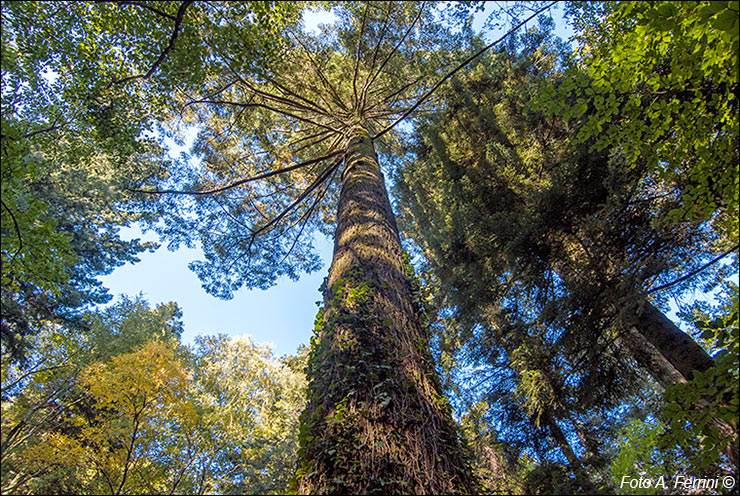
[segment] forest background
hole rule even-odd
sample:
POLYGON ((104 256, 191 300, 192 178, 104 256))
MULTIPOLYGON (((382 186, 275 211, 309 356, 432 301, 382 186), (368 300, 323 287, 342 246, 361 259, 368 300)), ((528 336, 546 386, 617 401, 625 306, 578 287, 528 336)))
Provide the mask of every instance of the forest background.
MULTIPOLYGON (((182 312, 174 302, 152 306, 141 296, 110 301, 104 276, 155 245, 121 236, 119 228, 134 225, 151 230, 172 246, 201 246, 204 258, 192 265, 208 293, 230 299, 241 286, 262 288, 313 271, 311 293, 281 294, 275 305, 243 311, 248 326, 321 298, 311 296, 322 278, 313 232, 332 236, 339 185, 334 164, 323 170, 307 167, 340 155, 327 142, 341 120, 308 100, 325 97, 327 107, 374 94, 366 114, 407 251, 416 271, 411 293, 429 325, 421 356, 429 350, 453 420, 448 457, 466 453, 457 491, 481 490, 506 493, 619 492, 691 492, 696 486, 624 487, 624 478, 690 475, 709 482, 737 474, 737 241, 738 237, 737 2, 494 3, 481 18, 482 2, 443 4, 302 3, 130 2, 86 3, 3 2, 2 259, 2 485, 4 493, 258 493, 409 488, 417 479, 382 480, 383 471, 363 466, 355 479, 306 462, 323 433, 300 412, 317 411, 318 363, 326 363, 319 341, 279 358, 247 337, 205 336, 183 341, 182 312), (335 21, 314 32, 301 27, 305 9, 334 11, 335 21), (185 140, 189 122, 201 129, 189 155, 169 156, 167 143, 185 140), (575 41, 565 45, 552 30, 554 8, 564 10, 575 41), (471 22, 477 11, 487 31, 511 32, 489 48, 471 22), (664 317, 670 300, 675 299, 683 330, 664 317), (683 299, 697 290, 708 296, 698 302, 683 299), (246 196, 228 196, 242 186, 246 196)), ((389 377, 371 387, 376 410, 394 409, 405 393, 379 388, 389 377)), ((366 286, 347 289, 350 310, 365 300, 366 286)), ((177 302, 208 320, 215 312, 193 302, 177 302)), ((341 459, 341 446, 330 445, 320 456, 341 459)), ((339 424, 340 401, 331 407, 330 424, 339 424)), ((318 318, 317 337, 331 327, 318 318)), ((730 492, 719 484, 699 491, 730 492)))

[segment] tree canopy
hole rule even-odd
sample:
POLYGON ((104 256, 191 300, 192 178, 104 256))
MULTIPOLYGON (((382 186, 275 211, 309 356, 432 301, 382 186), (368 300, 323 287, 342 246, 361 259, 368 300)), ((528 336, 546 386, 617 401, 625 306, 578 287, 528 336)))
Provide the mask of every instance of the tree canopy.
MULTIPOLYGON (((659 493, 654 480, 686 474, 709 481, 738 475, 738 2, 256 2, 184 1, 2 2, 1 265, 2 408, 1 467, 3 493, 156 494, 393 493, 633 493, 624 480, 642 476, 654 481, 639 492, 659 493), (277 359, 267 347, 222 333, 182 343, 181 309, 173 302, 151 306, 142 296, 113 298, 97 279, 159 244, 122 238, 120 228, 134 226, 156 232, 167 247, 201 247, 203 258, 190 264, 208 293, 228 300, 242 287, 263 289, 321 268, 313 241, 319 233, 333 238, 334 248, 310 345, 277 359), (334 21, 309 32, 302 19, 316 10, 332 13, 334 21), (164 143, 197 135, 189 152, 172 159, 164 143), (566 22, 575 34, 566 42, 556 35, 566 22)), ((675 492, 733 488, 672 486, 675 492)))

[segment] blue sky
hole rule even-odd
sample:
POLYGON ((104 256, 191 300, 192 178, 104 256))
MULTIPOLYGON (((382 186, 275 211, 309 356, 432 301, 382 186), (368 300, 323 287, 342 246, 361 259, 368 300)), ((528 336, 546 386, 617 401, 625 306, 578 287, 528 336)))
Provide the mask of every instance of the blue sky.
MULTIPOLYGON (((232 300, 223 300, 207 294, 196 275, 187 267, 191 261, 203 259, 202 250, 182 247, 176 251, 169 251, 164 245, 153 252, 145 252, 139 255, 140 261, 134 264, 129 263, 116 269, 110 275, 99 278, 112 295, 141 295, 152 305, 173 301, 182 308, 184 329, 182 340, 183 344, 192 344, 195 336, 202 334, 211 335, 221 333, 237 336, 250 335, 255 343, 270 344, 274 353, 279 356, 294 353, 300 344, 308 344, 313 328, 313 321, 318 310, 316 302, 322 299, 318 289, 328 271, 333 248, 333 241, 318 233, 313 243, 323 261, 323 267, 315 273, 303 275, 297 283, 284 276, 269 290, 238 290, 232 300)), ((185 146, 179 146, 169 139, 165 140, 170 156, 176 157, 191 147, 196 131, 193 127, 185 136, 185 146)), ((151 232, 143 233, 137 226, 120 230, 124 239, 138 238, 148 241, 159 242, 158 236, 151 232)))
MULTIPOLYGON (((283 277, 275 287, 265 290, 239 290, 233 300, 221 300, 206 293, 197 277, 187 266, 189 262, 202 257, 200 250, 183 248, 171 253, 164 246, 153 252, 140 255, 141 262, 120 267, 111 274, 99 279, 116 295, 123 293, 132 296, 141 293, 151 305, 169 301, 176 301, 183 311, 184 332, 182 338, 183 343, 190 344, 196 335, 224 333, 235 336, 250 335, 256 343, 271 343, 274 354, 281 355, 293 353, 301 342, 307 344, 312 332, 314 318, 318 310, 315 302, 321 299, 318 289, 328 270, 332 248, 330 241, 323 237, 315 243, 325 263, 319 272, 302 276, 298 283, 283 277)), ((123 231, 125 238, 141 237, 140 230, 134 228, 123 231)), ((144 239, 157 241, 156 235, 148 232, 144 239)))

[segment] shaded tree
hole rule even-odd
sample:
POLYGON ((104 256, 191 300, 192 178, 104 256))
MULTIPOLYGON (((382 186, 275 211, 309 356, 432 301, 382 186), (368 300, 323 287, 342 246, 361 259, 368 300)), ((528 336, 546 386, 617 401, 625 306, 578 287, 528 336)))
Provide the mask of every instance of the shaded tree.
MULTIPOLYGON (((640 286, 671 287, 676 273, 697 271, 711 255, 696 259, 696 244, 721 240, 705 225, 671 221, 655 222, 655 218, 670 219, 680 204, 680 183, 669 186, 651 179, 651 169, 639 161, 627 168, 618 152, 590 150, 590 143, 574 147, 567 142, 578 129, 578 121, 544 115, 536 110, 549 81, 559 81, 559 69, 566 61, 554 41, 534 32, 522 39, 522 56, 498 54, 496 59, 484 60, 449 93, 445 110, 423 121, 414 162, 404 166, 397 185, 404 209, 404 230, 417 240, 432 273, 430 284, 441 295, 448 295, 447 304, 469 330, 460 336, 472 342, 477 355, 496 357, 506 333, 490 333, 492 317, 503 312, 514 315, 522 324, 508 328, 509 333, 531 332, 531 326, 545 326, 551 336, 544 348, 563 353, 558 366, 567 368, 582 406, 612 405, 633 388, 622 371, 631 369, 630 360, 636 358, 655 375, 658 356, 664 363, 663 378, 690 376, 694 370, 706 371, 715 363, 700 346, 646 301, 640 286), (630 356, 620 352, 618 346, 632 336, 641 340, 630 356), (660 350, 647 358, 644 342, 660 350)), ((723 432, 719 442, 732 443, 731 431, 723 432)))

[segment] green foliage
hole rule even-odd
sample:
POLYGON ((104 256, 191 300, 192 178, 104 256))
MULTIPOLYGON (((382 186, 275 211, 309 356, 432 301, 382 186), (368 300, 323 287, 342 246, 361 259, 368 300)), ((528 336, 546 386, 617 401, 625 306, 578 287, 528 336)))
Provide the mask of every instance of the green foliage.
POLYGON ((526 473, 525 481, 526 487, 533 488, 532 494, 577 494, 582 492, 582 488, 571 478, 569 468, 562 464, 546 462, 546 463, 535 466, 526 473))
MULTIPOLYGON (((635 324, 634 304, 644 300, 644 292, 695 268, 709 258, 707 247, 723 246, 729 240, 698 218, 676 219, 675 210, 682 208, 681 190, 689 175, 678 170, 670 179, 643 155, 631 160, 622 141, 599 142, 603 132, 582 133, 602 107, 615 104, 619 91, 594 94, 592 80, 542 25, 495 55, 483 57, 444 94, 444 105, 435 113, 419 119, 413 157, 401 167, 396 183, 403 231, 418 244, 426 269, 424 276, 429 291, 437 293, 436 311, 444 325, 436 326, 443 353, 453 353, 465 369, 454 374, 464 400, 486 399, 492 406, 491 422, 500 427, 501 440, 539 457, 530 490, 546 490, 574 483, 557 474, 578 467, 564 467, 550 449, 570 445, 587 467, 591 480, 601 479, 608 492, 608 447, 623 419, 637 409, 634 393, 652 387, 619 343, 621 329, 635 324), (545 414, 563 429, 567 442, 547 437, 547 429, 537 429, 545 414), (592 91, 586 103, 567 96, 577 91, 592 91), (543 101, 557 107, 557 113, 543 109, 543 101)), ((709 290, 717 284, 709 270, 693 280, 674 287, 675 294, 704 282, 709 290)), ((632 124, 630 110, 621 108, 616 118, 632 124)), ((608 25, 592 23, 596 32, 608 25)), ((666 297, 655 292, 659 303, 666 297)), ((609 11, 610 5, 595 5, 609 11)))
POLYGON ((162 143, 166 132, 162 123, 180 119, 176 95, 202 89, 213 76, 230 70, 228 61, 214 57, 208 49, 228 47, 228 56, 240 60, 241 67, 257 73, 263 61, 274 60, 279 52, 278 32, 285 23, 294 22, 298 11, 294 2, 227 2, 206 4, 199 2, 3 2, 2 31, 2 343, 20 359, 25 349, 24 337, 33 333, 42 320, 80 324, 80 314, 90 305, 111 299, 95 278, 126 262, 136 261, 136 255, 156 244, 120 240, 118 228, 138 222, 153 226, 168 207, 140 191, 186 175, 184 164, 167 158, 162 143))
POLYGON ((696 308, 692 320, 700 336, 720 351, 714 356, 716 365, 702 373, 696 370, 691 381, 674 385, 665 391, 665 406, 662 413, 669 428, 660 439, 659 446, 663 449, 669 449, 675 446, 685 448, 698 440, 702 443, 703 449, 691 457, 692 464, 704 470, 719 462, 726 447, 737 443, 737 431, 731 427, 737 423, 739 378, 738 371, 739 340, 738 335, 738 286, 729 281, 726 303, 714 311, 712 316, 696 308))
POLYGON ((125 189, 130 181, 155 182, 166 175, 162 149, 156 140, 142 134, 151 127, 152 112, 143 111, 145 100, 138 92, 118 92, 108 86, 122 68, 143 69, 144 59, 131 60, 123 65, 110 44, 118 36, 126 51, 132 52, 137 29, 140 43, 146 26, 136 25, 136 16, 113 16, 116 7, 74 2, 53 5, 45 2, 4 2, 2 21, 2 287, 2 348, 21 358, 25 348, 24 337, 33 334, 45 320, 80 325, 80 315, 87 305, 106 302, 110 297, 95 278, 128 261, 135 261, 138 253, 155 245, 137 240, 122 241, 117 230, 139 220, 155 220, 158 216, 148 208, 142 208, 136 197, 125 189), (101 45, 89 46, 93 37, 101 45))
MULTIPOLYGON (((157 229, 172 245, 202 243, 207 258, 191 265, 210 293, 229 298, 239 286, 268 287, 280 277, 318 269, 310 233, 331 230, 341 176, 337 173, 349 131, 361 126, 384 154, 407 155, 398 134, 385 133, 455 60, 479 45, 464 15, 482 4, 466 1, 442 13, 464 29, 454 35, 425 2, 334 4, 337 26, 311 37, 297 23, 305 4, 292 2, 3 2, 2 57, 2 470, 3 492, 132 493, 284 493, 301 444, 302 459, 296 478, 320 478, 322 490, 345 491, 367 474, 363 449, 387 454, 373 487, 408 490, 408 482, 388 474, 420 452, 416 442, 395 434, 393 423, 440 422, 439 440, 459 474, 467 471, 467 454, 461 446, 427 346, 437 341, 451 383, 465 375, 486 386, 490 405, 473 401, 462 421, 478 459, 476 470, 491 490, 522 491, 513 453, 524 450, 539 460, 524 467, 528 489, 538 492, 573 492, 588 486, 553 453, 571 448, 551 431, 564 424, 590 453, 588 424, 613 428, 628 395, 641 385, 613 345, 630 313, 614 305, 643 298, 643 291, 701 263, 707 248, 734 242, 738 234, 737 2, 622 2, 573 8, 581 45, 574 63, 563 44, 547 34, 547 21, 489 57, 421 107, 420 132, 414 159, 398 182, 409 235, 418 240, 430 269, 419 286, 407 256, 401 269, 409 281, 415 313, 434 302, 440 336, 413 336, 408 348, 421 358, 418 371, 392 359, 398 342, 386 341, 392 317, 378 309, 376 296, 389 288, 381 281, 367 281, 359 266, 331 288, 309 352, 277 361, 268 350, 241 339, 201 338, 193 351, 179 347, 179 311, 174 303, 151 309, 141 300, 126 300, 106 310, 83 312, 109 298, 96 278, 155 245, 119 239, 118 228, 140 221, 157 229), (164 159, 163 136, 178 138, 189 123, 201 127, 193 152, 202 162, 164 159), (300 434, 297 427, 305 387, 319 406, 304 413, 300 434), (370 418, 387 427, 356 441, 360 427, 370 418), (319 422, 327 426, 327 438, 312 437, 319 422), (312 379, 307 387, 301 371, 304 363, 312 379), (426 405, 442 417, 425 418, 426 405), (501 424, 502 443, 490 427, 501 424), (322 462, 335 472, 317 473, 322 462)), ((714 419, 737 423, 737 297, 733 307, 694 318, 701 337, 718 350, 717 366, 665 392, 664 424, 636 420, 621 434, 625 442, 612 467, 613 474, 638 466, 652 475, 662 463, 713 469, 731 436, 717 428, 714 419), (686 448, 699 439, 702 450, 686 448)), ((596 470, 598 455, 587 453, 588 464, 596 470)))
POLYGON ((267 347, 254 346, 248 338, 200 337, 194 351, 178 346, 181 327, 178 308, 172 303, 150 309, 142 300, 125 300, 101 312, 89 316, 91 333, 81 336, 55 325, 35 335, 33 366, 22 369, 3 355, 2 450, 3 492, 26 494, 63 491, 80 494, 163 493, 224 493, 273 494, 285 492, 296 463, 298 416, 304 405, 305 376, 286 365, 292 361, 275 359, 267 347))
POLYGON ((679 187, 683 205, 673 211, 673 219, 710 220, 729 243, 738 238, 738 40, 738 2, 611 2, 600 9, 582 9, 575 2, 572 8, 577 24, 576 40, 580 43, 578 64, 585 72, 573 71, 557 91, 543 94, 540 102, 551 112, 579 122, 577 141, 592 141, 595 150, 617 147, 631 168, 643 160, 662 182, 679 187))
POLYGON ((252 494, 285 494, 297 464, 299 415, 305 406, 306 379, 304 371, 295 369, 290 365, 305 359, 298 356, 279 359, 274 357, 268 347, 253 344, 249 338, 231 338, 222 335, 213 337, 198 337, 194 360, 191 370, 195 379, 190 395, 199 408, 198 434, 201 438, 201 456, 208 461, 200 462, 209 475, 205 484, 206 492, 252 494))
POLYGON ((611 465, 610 469, 615 487, 620 489, 620 494, 663 494, 662 489, 657 487, 642 487, 632 488, 622 485, 623 476, 634 477, 643 477, 652 481, 656 481, 668 472, 673 473, 671 469, 676 470, 675 457, 658 449, 658 440, 664 431, 663 424, 653 419, 646 421, 636 419, 626 426, 619 434, 618 442, 619 450, 611 465))
MULTIPOLYGON (((600 304, 568 299, 560 278, 552 273, 551 264, 564 248, 558 244, 580 224, 608 216, 608 210, 599 208, 610 193, 618 199, 619 188, 609 192, 602 182, 618 183, 607 164, 568 145, 567 125, 559 120, 548 121, 532 108, 532 101, 549 78, 555 77, 567 58, 566 48, 549 33, 547 24, 529 31, 519 42, 481 59, 444 94, 446 105, 437 113, 421 120, 414 163, 405 164, 397 178, 403 231, 419 244, 428 267, 425 276, 428 290, 437 293, 437 312, 446 325, 437 327, 441 342, 455 350, 464 367, 481 367, 477 374, 460 374, 458 384, 485 384, 485 397, 506 427, 504 441, 522 447, 540 442, 544 452, 554 444, 541 420, 545 414, 559 418, 568 411, 612 403, 628 386, 630 379, 617 370, 619 359, 602 357, 589 363, 589 380, 580 381, 585 352, 601 348, 587 341, 600 339, 594 329, 604 325, 597 313, 600 304), (574 303, 590 311, 566 307, 574 303), (581 401, 580 408, 569 402, 581 401)), ((609 245, 612 239, 592 243, 599 246, 609 245)))
MULTIPOLYGON (((92 422, 95 417, 95 402, 91 401, 80 380, 86 369, 94 364, 108 363, 113 357, 131 353, 152 340, 164 344, 176 342, 182 330, 177 305, 167 304, 151 309, 141 300, 125 299, 101 312, 84 316, 89 322, 87 333, 74 328, 48 323, 32 336, 31 352, 24 363, 20 364, 5 350, 2 356, 2 470, 3 492, 19 492, 32 493, 64 490, 70 492, 82 492, 89 477, 77 478, 78 468, 44 454, 42 439, 49 438, 64 443, 76 443, 76 435, 86 419, 92 422)), ((94 485, 85 490, 91 492, 109 492, 110 488, 94 485)), ((64 448, 55 451, 61 457, 66 456, 64 448)))

